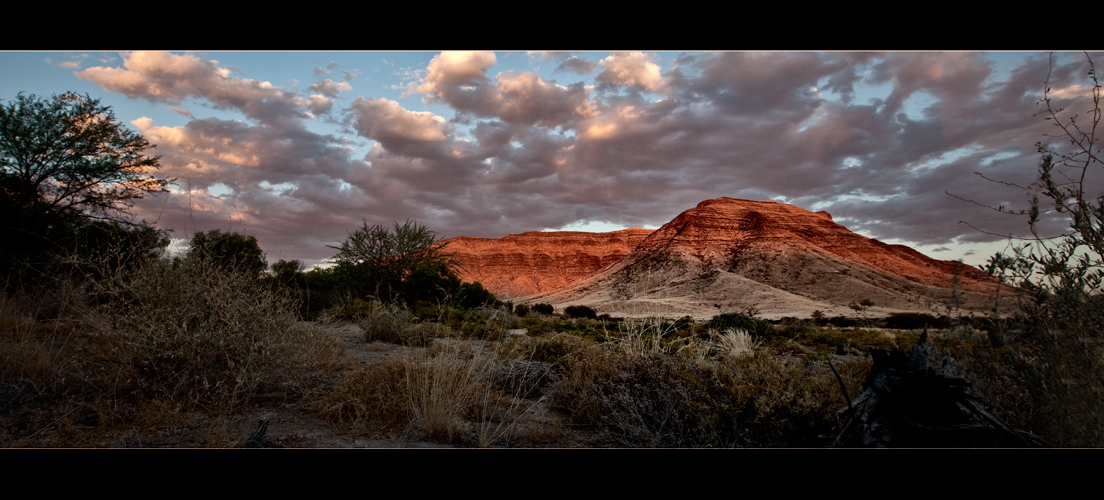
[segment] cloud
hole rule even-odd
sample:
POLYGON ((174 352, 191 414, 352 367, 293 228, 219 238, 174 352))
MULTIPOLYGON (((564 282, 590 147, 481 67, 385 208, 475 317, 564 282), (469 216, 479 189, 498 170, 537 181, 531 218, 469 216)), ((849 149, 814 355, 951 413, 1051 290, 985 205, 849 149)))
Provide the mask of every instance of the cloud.
POLYGON ((383 98, 379 99, 358 97, 352 104, 351 109, 355 117, 355 129, 363 136, 378 141, 389 149, 398 150, 406 149, 403 145, 413 142, 435 142, 444 141, 449 131, 444 119, 429 112, 409 112, 396 102, 383 98))
POLYGON ((664 81, 658 65, 653 62, 654 56, 640 52, 622 52, 606 57, 597 64, 603 69, 595 78, 597 82, 613 85, 622 85, 636 87, 646 91, 659 92, 664 88, 664 81))
POLYGON ((496 62, 496 55, 491 52, 443 52, 433 58, 428 66, 426 75, 422 84, 417 87, 417 92, 427 94, 423 101, 427 103, 441 102, 459 110, 479 109, 486 107, 486 101, 493 98, 493 90, 487 87, 490 80, 485 74, 486 70, 496 62))
POLYGON ((560 62, 555 71, 556 72, 570 72, 580 74, 587 74, 593 71, 598 65, 598 63, 588 61, 576 56, 571 56, 560 62))
POLYGON ((345 82, 335 82, 327 78, 310 86, 307 90, 321 94, 327 97, 333 97, 342 92, 352 91, 352 86, 345 82))
POLYGON ((310 105, 309 101, 264 81, 232 77, 229 69, 220 67, 217 61, 203 59, 193 55, 180 55, 163 52, 133 52, 122 54, 124 67, 92 67, 76 73, 77 77, 95 82, 106 90, 121 93, 133 99, 145 99, 151 102, 178 105, 191 97, 203 98, 218 108, 240 110, 248 117, 275 125, 286 126, 288 120, 307 118, 306 110, 310 105))

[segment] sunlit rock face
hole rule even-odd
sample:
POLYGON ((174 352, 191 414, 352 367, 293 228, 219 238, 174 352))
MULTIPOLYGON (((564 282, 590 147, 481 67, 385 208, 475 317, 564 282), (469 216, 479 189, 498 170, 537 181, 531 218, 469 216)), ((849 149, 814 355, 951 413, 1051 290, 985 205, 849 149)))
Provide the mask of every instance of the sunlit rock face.
POLYGON ((462 266, 459 274, 464 281, 477 281, 501 299, 507 299, 535 294, 570 285, 618 262, 653 231, 636 227, 624 230, 604 233, 594 233, 573 231, 545 232, 532 231, 493 239, 460 236, 446 240, 446 248, 462 266))
POLYGON ((721 312, 751 308, 773 316, 790 314, 801 316, 818 309, 831 314, 848 313, 848 304, 871 299, 882 312, 909 310, 943 313, 951 306, 979 310, 988 308, 997 283, 978 269, 955 262, 935 260, 905 246, 887 244, 854 233, 833 221, 831 215, 776 202, 719 198, 701 202, 655 231, 637 228, 607 233, 559 232, 530 232, 493 239, 459 237, 450 240, 450 249, 464 266, 464 280, 480 282, 500 297, 532 302, 547 302, 560 307, 573 304, 591 305, 599 312, 630 314, 635 310, 664 309, 656 312, 704 317, 721 312))
POLYGON ((959 287, 963 289, 985 289, 992 280, 976 268, 955 262, 932 259, 906 246, 886 244, 854 233, 836 223, 828 212, 813 212, 794 206, 771 201, 751 201, 725 197, 703 201, 696 207, 686 211, 653 233, 638 246, 631 258, 645 258, 649 255, 661 255, 666 258, 680 258, 743 274, 762 274, 767 271, 754 263, 765 254, 777 254, 789 257, 812 254, 825 254, 895 275, 917 283, 950 288, 959 271, 959 287))

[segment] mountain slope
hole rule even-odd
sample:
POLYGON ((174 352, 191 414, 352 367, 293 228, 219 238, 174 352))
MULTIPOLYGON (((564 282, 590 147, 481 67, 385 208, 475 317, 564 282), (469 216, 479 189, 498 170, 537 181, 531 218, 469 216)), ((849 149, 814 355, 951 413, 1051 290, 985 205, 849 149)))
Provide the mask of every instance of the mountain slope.
POLYGON ((934 260, 906 246, 886 244, 854 233, 834 222, 830 215, 776 202, 719 198, 702 202, 656 230, 633 229, 611 233, 527 233, 481 242, 499 252, 476 259, 480 249, 470 244, 461 262, 473 261, 483 284, 497 294, 507 285, 512 299, 525 302, 548 302, 560 308, 574 304, 589 305, 599 312, 626 316, 659 314, 708 317, 721 312, 754 309, 768 317, 805 316, 817 309, 828 314, 855 314, 847 305, 869 298, 876 304, 873 314, 912 310, 942 313, 955 306, 968 310, 991 310, 997 281, 975 268, 951 261, 934 260))

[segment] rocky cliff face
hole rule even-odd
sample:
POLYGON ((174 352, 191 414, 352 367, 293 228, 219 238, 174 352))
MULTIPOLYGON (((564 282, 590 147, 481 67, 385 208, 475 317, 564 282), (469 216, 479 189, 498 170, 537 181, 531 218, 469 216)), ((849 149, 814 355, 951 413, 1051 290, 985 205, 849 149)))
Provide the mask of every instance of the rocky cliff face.
POLYGON ((756 257, 766 254, 789 257, 811 254, 824 254, 886 272, 920 284, 950 288, 959 272, 959 288, 977 290, 987 289, 992 280, 976 268, 951 261, 941 261, 930 258, 906 246, 890 245, 854 233, 834 222, 830 214, 823 211, 814 213, 798 207, 771 201, 753 201, 728 198, 719 198, 705 201, 681 214, 644 240, 629 259, 645 258, 649 255, 661 255, 665 258, 677 257, 724 270, 754 272, 756 257))
POLYGON ((932 259, 904 246, 890 245, 858 235, 835 223, 827 212, 816 213, 783 203, 721 198, 702 202, 652 233, 620 262, 566 290, 560 290, 534 298, 554 305, 580 303, 608 313, 647 314, 650 307, 665 315, 688 314, 701 317, 734 310, 755 309, 768 316, 804 316, 818 309, 828 314, 854 314, 847 305, 870 298, 882 313, 911 309, 943 314, 948 306, 979 310, 991 307, 991 296, 997 285, 994 280, 973 267, 932 259))
POLYGON ((887 244, 855 234, 833 221, 831 215, 780 203, 721 198, 704 201, 655 231, 637 228, 609 233, 555 232, 529 232, 497 239, 452 238, 449 248, 464 265, 464 280, 477 280, 501 298, 550 303, 557 307, 582 303, 613 315, 686 314, 701 317, 734 310, 756 309, 768 316, 806 316, 817 308, 828 314, 853 314, 847 304, 870 298, 883 313, 894 310, 919 310, 943 314, 948 306, 979 310, 991 307, 996 282, 978 269, 955 262, 934 260, 905 246, 887 244))
POLYGON ((619 261, 653 232, 639 227, 605 233, 595 233, 568 231, 554 232, 527 232, 494 239, 467 237, 462 236, 445 240, 448 244, 447 249, 463 267, 459 273, 464 281, 477 281, 501 299, 508 299, 535 294, 567 286, 586 278, 619 261))

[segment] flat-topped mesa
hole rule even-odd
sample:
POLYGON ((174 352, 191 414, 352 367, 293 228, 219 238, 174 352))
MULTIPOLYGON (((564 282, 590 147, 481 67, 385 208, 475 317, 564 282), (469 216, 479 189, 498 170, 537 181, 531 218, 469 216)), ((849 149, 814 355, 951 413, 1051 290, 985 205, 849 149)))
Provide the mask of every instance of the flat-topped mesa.
POLYGON ((445 240, 449 244, 446 248, 463 267, 459 271, 461 279, 470 282, 477 281, 501 299, 505 300, 567 286, 596 273, 606 267, 619 261, 630 252, 654 230, 640 228, 601 233, 573 231, 542 232, 530 231, 494 239, 461 236, 445 240))
POLYGON ((754 257, 765 253, 786 255, 805 254, 827 254, 898 276, 917 283, 946 288, 953 286, 956 272, 961 272, 958 287, 978 290, 991 288, 992 280, 978 269, 955 262, 932 259, 908 247, 888 244, 856 234, 836 223, 827 212, 812 212, 795 206, 772 201, 752 201, 725 197, 703 201, 694 208, 684 212, 646 238, 627 259, 631 261, 659 253, 666 258, 676 257, 695 261, 707 266, 736 271, 754 271, 754 257))

